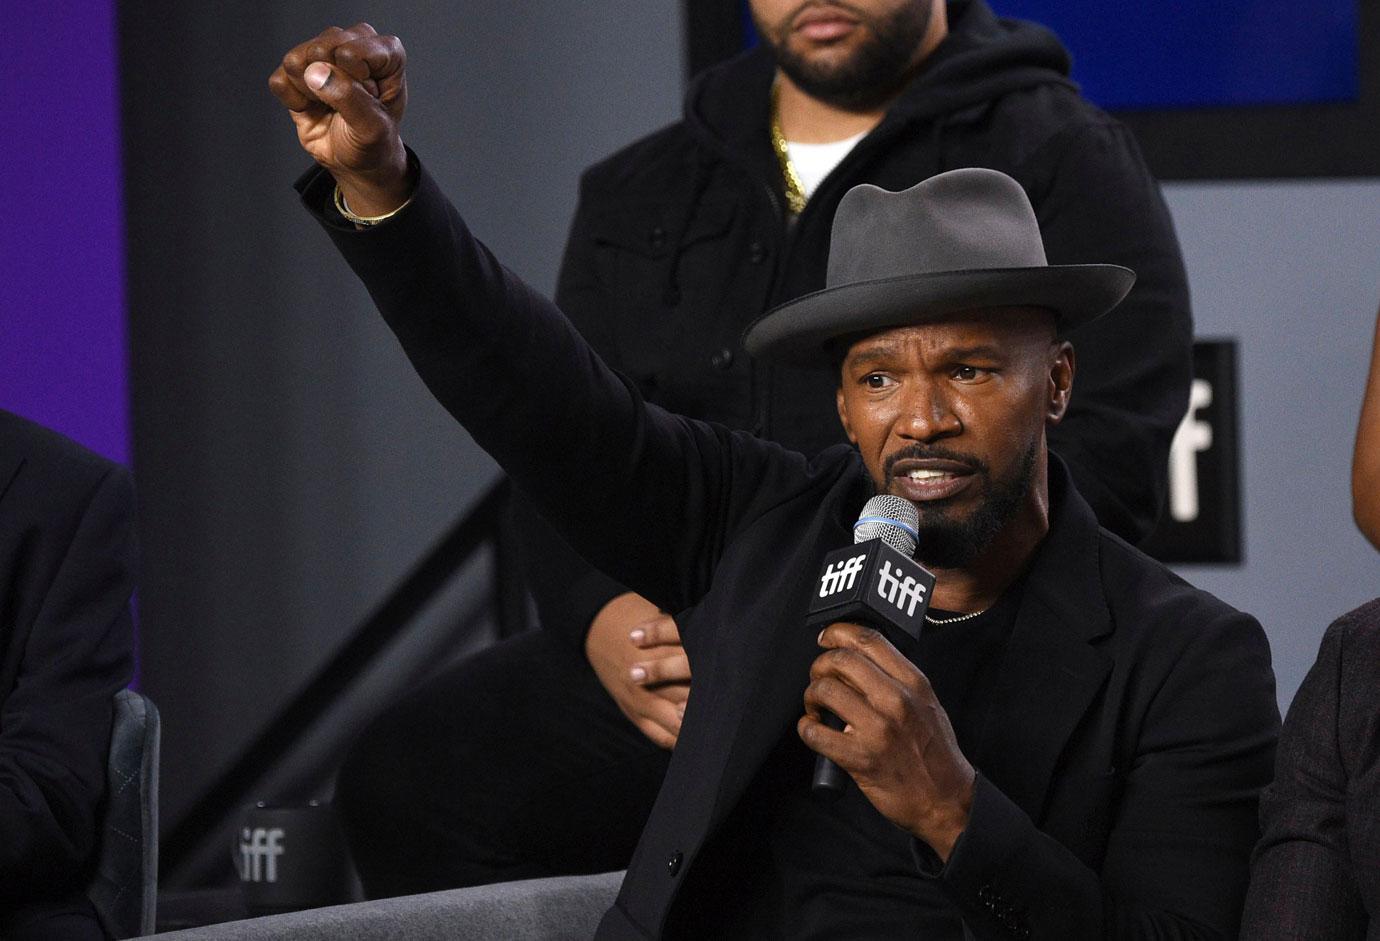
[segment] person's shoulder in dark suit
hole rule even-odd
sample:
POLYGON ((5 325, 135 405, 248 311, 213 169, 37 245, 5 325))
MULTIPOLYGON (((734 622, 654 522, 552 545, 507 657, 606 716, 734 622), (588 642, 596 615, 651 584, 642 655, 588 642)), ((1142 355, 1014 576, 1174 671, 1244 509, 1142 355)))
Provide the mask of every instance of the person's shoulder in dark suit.
POLYGON ((91 872, 113 714, 112 697, 131 680, 133 664, 131 601, 136 553, 133 488, 128 471, 52 431, 0 409, 0 937, 88 937, 95 923, 83 891, 91 872))
POLYGON ((1339 618, 1326 631, 1316 660, 1291 703, 1280 740, 1275 779, 1261 797, 1262 837, 1255 851, 1242 937, 1252 939, 1319 938, 1337 939, 1366 938, 1370 912, 1380 903, 1380 602, 1379 598, 1339 618))

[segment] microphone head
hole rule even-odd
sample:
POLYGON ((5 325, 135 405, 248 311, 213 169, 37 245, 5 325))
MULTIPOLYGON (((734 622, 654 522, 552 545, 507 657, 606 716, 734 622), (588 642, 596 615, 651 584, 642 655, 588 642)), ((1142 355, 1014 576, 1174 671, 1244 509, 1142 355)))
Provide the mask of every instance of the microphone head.
POLYGON ((879 538, 887 545, 908 558, 913 556, 917 545, 919 521, 918 511, 910 501, 896 495, 882 494, 873 497, 867 501, 854 528, 855 544, 879 538))

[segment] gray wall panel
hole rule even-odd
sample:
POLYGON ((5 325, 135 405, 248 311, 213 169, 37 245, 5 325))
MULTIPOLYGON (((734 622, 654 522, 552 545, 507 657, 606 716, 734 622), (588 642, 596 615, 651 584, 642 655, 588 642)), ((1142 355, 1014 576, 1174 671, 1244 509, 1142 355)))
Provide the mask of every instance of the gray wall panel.
POLYGON ((1350 460, 1380 293, 1380 181, 1347 181, 1172 184, 1165 188, 1187 261, 1199 337, 1233 337, 1239 341, 1245 562, 1241 567, 1181 566, 1183 576, 1258 617, 1270 635, 1282 709, 1287 706, 1312 661, 1325 626, 1336 616, 1380 594, 1380 557, 1358 533, 1350 514, 1350 460))

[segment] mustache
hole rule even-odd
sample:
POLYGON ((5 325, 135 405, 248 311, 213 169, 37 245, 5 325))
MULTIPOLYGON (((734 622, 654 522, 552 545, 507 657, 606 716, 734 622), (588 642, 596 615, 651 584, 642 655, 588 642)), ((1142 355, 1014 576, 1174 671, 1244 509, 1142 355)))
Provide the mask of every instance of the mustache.
POLYGON ((977 473, 986 474, 989 470, 988 464, 976 456, 940 446, 928 446, 917 443, 910 445, 887 457, 884 463, 884 473, 888 482, 894 478, 894 466, 902 460, 925 460, 930 459, 951 461, 969 466, 977 473))

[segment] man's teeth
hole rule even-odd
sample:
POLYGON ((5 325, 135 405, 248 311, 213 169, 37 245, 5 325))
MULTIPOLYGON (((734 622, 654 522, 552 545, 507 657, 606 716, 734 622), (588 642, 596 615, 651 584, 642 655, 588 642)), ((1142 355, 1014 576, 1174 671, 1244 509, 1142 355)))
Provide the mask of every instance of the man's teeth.
POLYGON ((947 472, 929 469, 915 469, 910 471, 905 475, 912 480, 924 480, 941 478, 953 476, 947 472))

